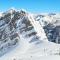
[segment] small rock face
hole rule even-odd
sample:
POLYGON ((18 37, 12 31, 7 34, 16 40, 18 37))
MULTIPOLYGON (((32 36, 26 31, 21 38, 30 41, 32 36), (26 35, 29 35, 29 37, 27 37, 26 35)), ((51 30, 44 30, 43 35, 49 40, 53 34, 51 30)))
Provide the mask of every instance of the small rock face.
POLYGON ((58 43, 60 44, 60 26, 55 26, 57 27, 53 26, 55 25, 49 24, 48 25, 44 27, 44 29, 49 41, 53 42, 58 43))

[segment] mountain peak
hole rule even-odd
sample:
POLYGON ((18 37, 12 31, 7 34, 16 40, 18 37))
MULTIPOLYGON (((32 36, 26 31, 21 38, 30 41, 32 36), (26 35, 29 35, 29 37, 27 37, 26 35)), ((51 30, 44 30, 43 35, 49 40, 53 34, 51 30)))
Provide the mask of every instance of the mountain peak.
POLYGON ((11 8, 7 11, 10 13, 12 13, 17 10, 15 8, 11 8))

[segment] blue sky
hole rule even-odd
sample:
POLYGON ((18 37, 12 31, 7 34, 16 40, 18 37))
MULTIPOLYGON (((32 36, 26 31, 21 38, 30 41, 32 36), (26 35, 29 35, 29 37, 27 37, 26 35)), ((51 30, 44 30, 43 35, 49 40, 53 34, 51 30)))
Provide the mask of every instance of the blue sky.
POLYGON ((12 7, 13 7, 17 9, 23 9, 21 8, 28 10, 26 11, 35 12, 60 12, 60 0, 0 0, 0 11, 5 11, 12 7))

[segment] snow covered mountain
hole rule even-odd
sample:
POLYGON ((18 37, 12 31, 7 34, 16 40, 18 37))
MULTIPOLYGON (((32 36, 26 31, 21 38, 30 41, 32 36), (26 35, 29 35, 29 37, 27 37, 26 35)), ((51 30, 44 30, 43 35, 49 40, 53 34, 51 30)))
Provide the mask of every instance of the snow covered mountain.
POLYGON ((46 15, 40 14, 41 15, 36 15, 35 18, 36 21, 40 21, 39 22, 42 26, 47 36, 48 40, 52 42, 59 43, 60 45, 60 36, 59 38, 60 34, 60 14, 56 13, 58 14, 52 13, 48 14, 44 14, 46 15))
POLYGON ((60 46, 59 44, 55 44, 60 42, 59 41, 59 34, 60 36, 59 31, 59 23, 58 25, 60 18, 59 19, 58 15, 54 14, 50 15, 52 14, 44 15, 42 15, 38 14, 40 15, 30 13, 23 10, 17 11, 19 10, 11 9, 5 12, 0 14, 0 59, 3 60, 9 60, 9 59, 11 60, 12 57, 16 57, 14 58, 19 57, 17 58, 21 57, 21 58, 25 57, 29 56, 28 57, 32 58, 32 56, 42 56, 55 55, 59 55, 60 53, 60 46), (53 30, 54 33, 50 32, 53 30), (50 37, 52 36, 53 38, 50 37), (56 43, 52 43, 55 42, 56 42, 56 43), (59 20, 57 20, 58 18, 59 20), (58 33, 57 31, 58 29, 58 33), (54 42, 53 40, 54 38, 54 42), (56 35, 58 36, 55 36, 56 35))

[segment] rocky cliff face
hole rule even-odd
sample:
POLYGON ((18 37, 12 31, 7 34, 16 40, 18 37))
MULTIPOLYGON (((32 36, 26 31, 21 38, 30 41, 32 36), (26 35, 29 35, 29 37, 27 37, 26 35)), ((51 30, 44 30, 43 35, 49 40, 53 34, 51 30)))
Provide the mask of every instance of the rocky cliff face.
POLYGON ((20 40, 20 38, 16 30, 16 24, 15 24, 15 21, 19 19, 19 13, 14 10, 11 10, 4 13, 2 14, 3 16, 0 18, 0 56, 1 56, 6 53, 7 51, 9 51, 14 48, 13 47, 15 47, 18 44, 18 42, 20 40), (10 11, 12 11, 10 12, 10 11), (12 13, 11 13, 12 12, 12 13), (18 15, 18 16, 17 15, 18 15))

